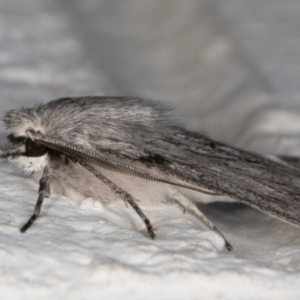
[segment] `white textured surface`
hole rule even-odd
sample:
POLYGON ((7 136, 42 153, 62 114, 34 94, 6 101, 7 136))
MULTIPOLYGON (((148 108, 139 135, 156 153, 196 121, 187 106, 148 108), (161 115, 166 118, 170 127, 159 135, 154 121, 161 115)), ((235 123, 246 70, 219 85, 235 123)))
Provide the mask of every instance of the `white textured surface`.
POLYGON ((1 299, 96 299, 103 297, 129 299, 251 299, 258 295, 263 295, 265 299, 283 298, 296 299, 300 296, 299 286, 300 274, 281 266, 271 266, 253 259, 239 258, 233 253, 222 250, 223 242, 211 232, 207 231, 196 219, 189 214, 183 215, 182 211, 175 206, 163 205, 146 210, 157 230, 157 240, 153 241, 146 236, 142 223, 132 210, 126 207, 121 201, 105 208, 100 204, 88 198, 78 205, 65 198, 52 197, 45 202, 41 216, 27 233, 21 234, 18 229, 27 219, 32 212, 36 199, 38 186, 17 174, 7 163, 1 163, 0 206, 1 213, 0 238, 0 295, 1 299))

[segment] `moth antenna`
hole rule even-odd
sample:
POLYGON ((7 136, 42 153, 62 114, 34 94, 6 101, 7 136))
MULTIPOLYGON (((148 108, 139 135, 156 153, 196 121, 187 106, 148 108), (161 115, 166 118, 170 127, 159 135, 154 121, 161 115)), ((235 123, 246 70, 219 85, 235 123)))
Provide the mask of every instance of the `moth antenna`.
POLYGON ((155 235, 153 229, 153 228, 149 220, 143 212, 136 203, 131 195, 119 187, 102 174, 101 172, 84 162, 79 162, 82 166, 90 172, 96 177, 100 180, 106 185, 123 200, 124 200, 126 204, 128 202, 140 217, 142 219, 146 226, 149 236, 153 239, 155 239, 155 235))
POLYGON ((47 147, 57 150, 66 154, 81 161, 94 164, 111 171, 125 174, 151 181, 164 183, 173 185, 193 190, 207 194, 212 195, 221 195, 211 191, 196 187, 186 184, 179 183, 156 176, 151 175, 145 171, 124 163, 103 157, 98 154, 79 147, 51 137, 47 137, 36 133, 32 133, 33 137, 38 140, 47 147))
POLYGON ((32 225, 37 218, 39 216, 42 204, 45 197, 49 197, 50 193, 49 171, 48 167, 45 167, 44 170, 42 177, 40 180, 39 185, 40 183, 39 190, 39 194, 38 199, 35 206, 33 215, 30 218, 27 222, 23 227, 21 227, 20 231, 23 233, 32 225))
POLYGON ((172 194, 174 200, 178 202, 179 204, 183 206, 184 209, 192 211, 194 214, 198 216, 201 221, 210 229, 212 230, 217 234, 223 239, 225 243, 225 247, 226 247, 228 251, 231 251, 233 248, 229 242, 226 239, 220 230, 202 213, 194 203, 179 192, 176 187, 172 186, 173 185, 168 185, 168 187, 172 194))

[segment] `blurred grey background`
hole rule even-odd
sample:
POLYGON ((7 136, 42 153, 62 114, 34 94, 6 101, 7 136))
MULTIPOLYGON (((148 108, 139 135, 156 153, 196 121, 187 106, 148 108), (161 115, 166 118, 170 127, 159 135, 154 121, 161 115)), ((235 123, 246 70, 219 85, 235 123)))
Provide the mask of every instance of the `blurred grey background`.
POLYGON ((300 46, 300 2, 295 0, 280 1, 258 0, 119 0, 66 0, 62 1, 44 0, 0 0, 0 64, 1 112, 24 103, 25 106, 59 97, 101 94, 106 95, 131 95, 157 99, 168 102, 175 107, 187 127, 204 132, 215 138, 256 151, 298 154, 300 125, 298 121, 299 108, 300 46))
MULTIPOLYGON (((65 96, 98 95, 130 95, 158 99, 174 106, 183 123, 189 128, 207 133, 212 137, 243 148, 265 153, 300 154, 300 83, 300 0, 112 0, 0 0, 0 114, 11 108, 27 106, 65 96)), ((230 219, 231 212, 224 216, 224 227, 244 255, 254 250, 249 245, 258 242, 263 245, 261 251, 273 251, 274 256, 266 255, 267 260, 299 261, 297 251, 286 259, 286 252, 279 257, 273 249, 288 244, 298 249, 300 244, 299 230, 261 214, 257 222, 253 222, 253 211, 247 214, 242 213, 239 221, 230 219), (243 243, 242 238, 252 223, 252 230, 248 246, 243 243), (255 232, 260 232, 263 226, 267 234, 259 238, 255 232)), ((218 208, 215 213, 215 219, 221 219, 218 208)), ((0 130, 4 136, 3 124, 0 130)))

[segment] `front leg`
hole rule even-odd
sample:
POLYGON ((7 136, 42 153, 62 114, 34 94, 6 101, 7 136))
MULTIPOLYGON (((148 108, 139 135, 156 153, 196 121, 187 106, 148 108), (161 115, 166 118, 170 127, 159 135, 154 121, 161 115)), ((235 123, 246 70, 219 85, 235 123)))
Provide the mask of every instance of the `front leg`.
POLYGON ((9 149, 1 149, 0 147, 0 158, 13 158, 25 155, 25 153, 20 151, 21 150, 9 149))
POLYGON ((45 167, 44 170, 42 177, 39 182, 40 186, 39 187, 39 194, 37 202, 35 206, 34 212, 33 214, 28 221, 20 230, 23 233, 32 225, 39 215, 44 198, 47 197, 47 199, 50 195, 50 188, 49 175, 49 171, 48 167, 45 167))

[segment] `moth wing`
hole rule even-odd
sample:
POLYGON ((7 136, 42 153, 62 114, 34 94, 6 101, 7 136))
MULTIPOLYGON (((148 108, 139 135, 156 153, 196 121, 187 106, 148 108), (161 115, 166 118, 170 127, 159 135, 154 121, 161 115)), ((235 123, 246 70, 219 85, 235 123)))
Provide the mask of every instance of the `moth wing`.
POLYGON ((160 138, 150 139, 145 138, 141 144, 138 139, 128 142, 127 147, 119 148, 115 153, 111 151, 112 156, 117 154, 118 158, 125 160, 138 167, 145 167, 149 172, 154 171, 193 185, 206 188, 220 194, 228 196, 295 225, 300 226, 300 170, 286 163, 281 163, 260 155, 229 146, 212 140, 205 136, 179 127, 170 128, 160 138), (132 148, 139 148, 141 155, 132 156, 132 148))

